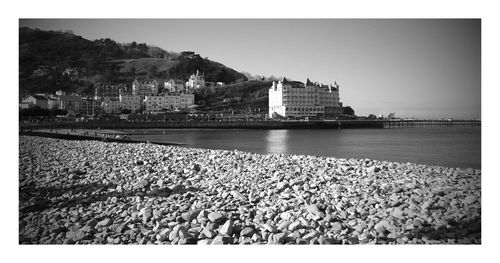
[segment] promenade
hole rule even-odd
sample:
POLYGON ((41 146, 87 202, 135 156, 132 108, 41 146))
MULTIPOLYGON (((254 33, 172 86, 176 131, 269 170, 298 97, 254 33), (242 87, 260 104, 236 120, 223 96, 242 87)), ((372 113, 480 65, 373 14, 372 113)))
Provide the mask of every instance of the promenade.
POLYGON ((21 125, 21 129, 109 129, 162 129, 175 128, 173 129, 186 128, 217 129, 340 129, 349 129, 372 128, 380 129, 385 128, 401 128, 424 127, 481 127, 481 121, 473 120, 376 120, 349 120, 301 121, 296 120, 294 121, 211 121, 207 122, 197 121, 173 122, 165 121, 134 122, 128 121, 101 121, 91 120, 93 121, 81 122, 59 123, 35 124, 25 124, 21 125))

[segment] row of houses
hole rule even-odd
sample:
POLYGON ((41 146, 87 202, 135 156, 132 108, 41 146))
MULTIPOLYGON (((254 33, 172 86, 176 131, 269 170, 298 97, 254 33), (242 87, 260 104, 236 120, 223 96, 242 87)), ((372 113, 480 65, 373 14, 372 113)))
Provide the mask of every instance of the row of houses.
POLYGON ((20 109, 38 107, 45 109, 60 109, 68 111, 69 114, 94 114, 98 112, 113 114, 121 113, 124 109, 133 112, 140 112, 155 113, 167 111, 178 111, 184 109, 189 109, 195 107, 195 101, 193 90, 205 86, 204 76, 198 72, 192 75, 188 81, 184 83, 181 81, 172 79, 164 82, 164 87, 161 92, 159 88, 159 83, 156 79, 143 81, 136 79, 132 82, 130 87, 123 83, 115 84, 97 83, 95 87, 94 98, 83 97, 77 94, 66 95, 63 91, 59 90, 55 95, 49 94, 35 94, 23 98, 20 104, 20 109))
POLYGON ((95 113, 98 108, 98 103, 91 98, 81 96, 77 94, 73 94, 67 95, 60 90, 56 92, 56 95, 48 94, 39 94, 30 95, 22 99, 21 103, 19 105, 19 109, 29 109, 37 107, 43 109, 57 109, 66 110, 70 114, 75 115, 73 114, 91 115, 95 113))

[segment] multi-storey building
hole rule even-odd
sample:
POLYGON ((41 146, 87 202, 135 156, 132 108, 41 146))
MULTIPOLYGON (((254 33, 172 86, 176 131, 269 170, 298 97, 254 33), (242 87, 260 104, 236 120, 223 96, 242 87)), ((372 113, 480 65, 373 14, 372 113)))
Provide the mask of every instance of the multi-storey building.
POLYGON ((181 108, 181 98, 179 95, 175 95, 169 94, 170 95, 165 95, 165 105, 167 110, 175 110, 181 108))
POLYGON ((191 75, 189 79, 186 83, 186 89, 190 91, 200 88, 205 87, 205 79, 203 74, 200 74, 198 70, 197 69, 196 75, 194 74, 191 75))
POLYGON ((158 89, 159 85, 157 81, 156 80, 150 81, 138 81, 136 78, 132 83, 132 95, 148 96, 157 95, 158 95, 158 89))
POLYGON ((120 94, 119 99, 121 103, 122 107, 122 109, 127 109, 133 112, 135 112, 140 111, 142 99, 141 101, 141 96, 137 95, 132 95, 120 94))
POLYGON ((323 85, 318 83, 314 83, 307 79, 305 86, 302 82, 294 81, 289 81, 285 77, 277 83, 273 82, 272 86, 269 90, 269 117, 273 117, 274 113, 286 117, 314 117, 333 118, 339 116, 341 111, 341 104, 339 100, 339 87, 336 82, 335 85, 323 85))
POLYGON ((184 84, 183 81, 171 79, 169 81, 165 81, 164 84, 164 90, 171 93, 175 93, 184 92, 185 90, 184 84))
POLYGON ((95 87, 95 99, 97 100, 101 99, 105 97, 118 97, 120 94, 125 93, 130 93, 130 92, 126 85, 122 83, 113 85, 109 84, 97 83, 95 87))
POLYGON ((120 113, 121 111, 121 103, 119 99, 115 97, 104 97, 104 98, 101 104, 102 111, 109 114, 113 114, 120 113))
POLYGON ((91 115, 95 114, 97 106, 95 101, 93 99, 89 98, 82 98, 80 104, 79 110, 78 112, 82 115, 91 115))
POLYGON ((194 94, 180 94, 179 97, 180 104, 180 108, 188 108, 194 104, 194 94))
POLYGON ((21 108, 28 108, 39 107, 43 109, 47 109, 48 107, 48 101, 46 97, 39 95, 30 95, 23 99, 20 105, 21 108))
POLYGON ((82 100, 81 96, 75 95, 64 95, 58 97, 59 103, 59 109, 65 110, 70 114, 76 114, 80 112, 80 105, 81 107, 82 100))
POLYGON ((181 109, 186 109, 194 104, 194 94, 166 94, 159 96, 145 96, 144 102, 145 108, 147 112, 152 112, 169 111, 181 109))
POLYGON ((166 110, 166 105, 165 100, 166 102, 166 97, 164 96, 157 96, 151 95, 153 96, 146 96, 144 100, 144 103, 146 111, 147 112, 151 113, 155 113, 163 111, 165 108, 166 110))

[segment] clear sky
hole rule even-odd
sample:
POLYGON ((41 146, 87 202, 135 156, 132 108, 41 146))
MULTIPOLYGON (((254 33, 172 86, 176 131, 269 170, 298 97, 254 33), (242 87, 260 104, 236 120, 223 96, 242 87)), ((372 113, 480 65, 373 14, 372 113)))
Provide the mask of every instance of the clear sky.
POLYGON ((286 77, 304 82, 306 78, 326 84, 336 81, 340 86, 340 97, 344 105, 352 106, 358 115, 397 113, 395 116, 429 118, 441 117, 462 118, 481 118, 481 21, 477 19, 456 20, 452 19, 437 20, 433 19, 412 20, 406 19, 228 19, 20 19, 20 25, 47 30, 71 30, 76 34, 88 39, 110 38, 118 42, 142 42, 176 52, 191 50, 234 69, 260 75, 286 77))

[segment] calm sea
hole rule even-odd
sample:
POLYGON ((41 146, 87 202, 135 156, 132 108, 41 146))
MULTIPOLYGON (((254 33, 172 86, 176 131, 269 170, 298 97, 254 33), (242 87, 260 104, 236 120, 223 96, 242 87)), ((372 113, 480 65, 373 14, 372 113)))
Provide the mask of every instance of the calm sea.
MULTIPOLYGON (((259 153, 275 153, 300 154, 341 158, 366 158, 392 161, 456 167, 481 169, 481 127, 474 128, 447 127, 443 128, 417 128, 395 129, 347 129, 339 131, 334 129, 294 130, 246 130, 176 129, 163 130, 166 134, 134 135, 132 139, 146 140, 160 142, 171 142, 182 143, 189 147, 231 150, 235 149, 259 153)), ((157 130, 145 132, 160 132, 157 130)))

